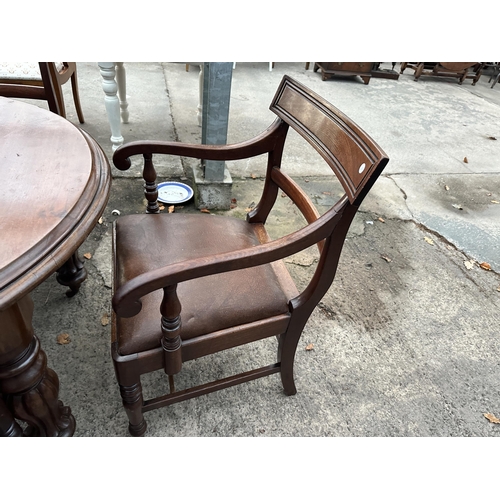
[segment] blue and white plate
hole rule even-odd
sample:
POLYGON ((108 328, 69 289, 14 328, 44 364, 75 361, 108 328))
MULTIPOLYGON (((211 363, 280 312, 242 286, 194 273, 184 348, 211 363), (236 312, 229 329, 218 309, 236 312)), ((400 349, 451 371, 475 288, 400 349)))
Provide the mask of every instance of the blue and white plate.
POLYGON ((178 182, 163 182, 158 185, 158 201, 164 203, 173 204, 182 203, 187 201, 192 198, 193 194, 192 188, 185 184, 178 182))

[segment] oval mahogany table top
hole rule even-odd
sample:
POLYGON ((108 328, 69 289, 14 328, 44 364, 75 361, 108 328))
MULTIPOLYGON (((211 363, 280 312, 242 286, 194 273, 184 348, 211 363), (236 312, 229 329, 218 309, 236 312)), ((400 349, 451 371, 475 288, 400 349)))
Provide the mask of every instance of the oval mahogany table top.
POLYGON ((109 197, 111 180, 109 163, 100 147, 88 134, 60 116, 34 105, 0 97, 0 310, 4 309, 29 292, 64 264, 78 248, 88 235, 101 215, 109 197))

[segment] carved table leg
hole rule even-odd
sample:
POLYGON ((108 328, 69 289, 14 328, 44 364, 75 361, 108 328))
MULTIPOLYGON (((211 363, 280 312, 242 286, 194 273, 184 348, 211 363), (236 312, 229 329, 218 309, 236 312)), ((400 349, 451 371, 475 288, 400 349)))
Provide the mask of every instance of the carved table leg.
POLYGON ((15 420, 1 397, 0 398, 0 437, 20 437, 24 434, 20 426, 15 420))
POLYGON ((71 289, 65 293, 69 297, 73 296, 78 292, 82 282, 87 278, 87 270, 85 269, 83 261, 78 257, 78 251, 76 251, 66 263, 57 271, 56 278, 59 283, 64 286, 67 286, 71 289))
POLYGON ((203 64, 200 64, 199 69, 200 67, 199 78, 199 102, 197 108, 197 113, 198 123, 200 127, 202 126, 203 114, 203 101, 204 79, 204 68, 203 64))
MULTIPOLYGON (((0 391, 3 401, 9 412, 6 418, 16 419, 25 422, 28 426, 25 434, 40 436, 73 436, 76 424, 69 407, 65 407, 58 399, 59 383, 56 373, 51 369, 47 367, 47 359, 33 330, 32 323, 33 303, 29 295, 21 299, 17 303, 5 310, 0 312, 0 326, 2 333, 0 337, 0 391)), ((19 432, 19 426, 15 427, 14 432, 19 432)))
POLYGON ((121 119, 123 123, 127 124, 129 121, 129 115, 127 98, 126 91, 126 72, 124 67, 123 62, 117 62, 115 67, 116 73, 116 79, 121 112, 121 119))

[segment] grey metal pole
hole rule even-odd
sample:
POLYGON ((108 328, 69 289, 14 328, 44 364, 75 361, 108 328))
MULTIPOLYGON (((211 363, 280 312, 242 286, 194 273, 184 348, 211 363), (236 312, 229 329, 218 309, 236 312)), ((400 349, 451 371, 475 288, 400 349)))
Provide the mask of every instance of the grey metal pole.
MULTIPOLYGON (((202 137, 202 144, 208 144, 219 145, 227 143, 227 138, 231 85, 233 63, 223 62, 209 62, 204 64, 203 87, 202 137)), ((206 181, 222 182, 224 178, 224 172, 225 162, 219 161, 207 160, 204 164, 204 176, 206 181)))
MULTIPOLYGON (((232 72, 232 63, 220 63, 211 62, 203 64, 202 124, 202 144, 220 145, 227 144, 227 138, 232 72)), ((195 203, 198 208, 202 208, 228 210, 230 208, 232 181, 230 173, 224 161, 207 160, 193 166, 195 197, 195 203)))

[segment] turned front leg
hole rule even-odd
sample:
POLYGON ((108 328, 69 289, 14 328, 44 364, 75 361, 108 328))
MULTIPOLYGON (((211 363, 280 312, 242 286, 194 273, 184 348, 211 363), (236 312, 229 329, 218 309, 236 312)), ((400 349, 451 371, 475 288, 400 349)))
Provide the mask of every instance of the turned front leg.
POLYGON ((152 158, 152 154, 148 153, 143 155, 144 161, 143 173, 144 185, 144 194, 146 198, 147 202, 147 207, 146 212, 156 214, 160 213, 158 202, 158 190, 156 181, 157 177, 157 174, 153 164, 152 158))
POLYGON ((147 426, 142 413, 143 402, 142 387, 140 381, 129 386, 124 386, 120 385, 120 392, 123 405, 129 420, 129 431, 132 436, 140 437, 146 432, 147 426))

